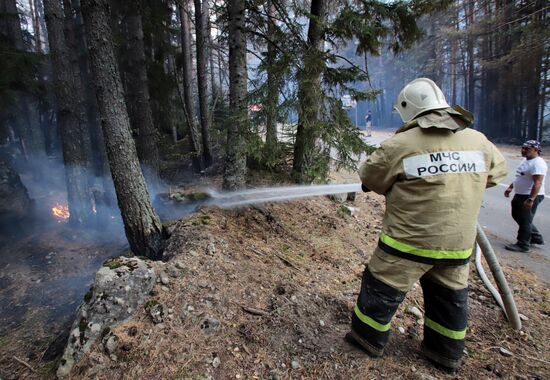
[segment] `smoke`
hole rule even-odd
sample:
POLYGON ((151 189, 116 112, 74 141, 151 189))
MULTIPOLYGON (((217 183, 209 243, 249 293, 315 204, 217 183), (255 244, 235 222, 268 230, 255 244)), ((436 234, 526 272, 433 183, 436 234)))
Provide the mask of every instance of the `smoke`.
MULTIPOLYGON (((21 180, 34 204, 34 209, 30 210, 30 217, 25 221, 32 226, 30 233, 38 233, 64 226, 69 222, 68 213, 67 187, 65 166, 59 157, 35 157, 31 156, 25 161, 16 161, 14 166, 20 175, 21 180)), ((113 185, 110 176, 100 177, 95 175, 89 170, 76 170, 81 173, 88 173, 85 179, 92 201, 90 224, 80 229, 88 235, 96 233, 100 236, 102 241, 109 240, 117 240, 124 236, 124 232, 121 215, 113 191, 113 185)), ((79 230, 78 226, 71 225, 72 230, 79 230)))

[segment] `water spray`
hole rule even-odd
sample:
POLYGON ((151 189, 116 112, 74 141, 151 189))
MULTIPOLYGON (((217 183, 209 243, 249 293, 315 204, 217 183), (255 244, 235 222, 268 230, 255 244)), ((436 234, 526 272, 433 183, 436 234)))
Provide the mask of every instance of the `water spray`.
POLYGON ((219 192, 212 190, 207 191, 209 198, 206 204, 218 206, 224 208, 229 208, 247 205, 271 202, 279 202, 301 198, 316 196, 330 195, 342 193, 358 192, 361 191, 361 183, 354 183, 352 184, 338 184, 316 185, 277 187, 250 189, 232 192, 219 192))

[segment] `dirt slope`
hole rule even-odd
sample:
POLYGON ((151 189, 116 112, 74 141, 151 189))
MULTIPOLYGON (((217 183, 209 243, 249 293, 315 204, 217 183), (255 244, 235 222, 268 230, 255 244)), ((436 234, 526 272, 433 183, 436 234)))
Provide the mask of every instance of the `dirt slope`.
POLYGON ((372 360, 343 341, 350 322, 350 312, 355 302, 363 269, 376 244, 384 207, 383 197, 361 193, 353 206, 360 208, 356 216, 348 215, 341 206, 324 197, 236 210, 204 209, 195 215, 172 226, 168 252, 172 257, 167 263, 152 263, 157 271, 166 273, 163 283, 157 284, 150 300, 132 320, 113 329, 104 340, 115 334, 117 343, 108 354, 102 342, 73 370, 73 379, 407 379, 459 378, 550 379, 550 292, 530 274, 505 268, 520 311, 527 317, 522 332, 513 331, 489 294, 472 270, 469 314, 470 320, 464 365, 457 376, 449 376, 435 369, 419 355, 418 348, 422 334, 422 322, 405 311, 407 306, 415 306, 423 310, 420 286, 410 292, 393 319, 393 333, 384 359, 372 360), (151 314, 158 316, 154 324, 151 314))

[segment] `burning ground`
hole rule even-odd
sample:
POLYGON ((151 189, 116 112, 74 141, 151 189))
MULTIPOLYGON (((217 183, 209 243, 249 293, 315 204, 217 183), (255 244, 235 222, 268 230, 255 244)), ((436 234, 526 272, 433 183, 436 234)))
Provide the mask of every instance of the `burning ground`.
MULTIPOLYGON (((545 379, 550 377, 550 291, 531 274, 505 267, 520 312, 527 317, 520 333, 511 329, 490 295, 472 271, 470 298, 470 323, 466 346, 465 362, 458 376, 444 375, 419 356, 418 348, 422 334, 422 320, 411 311, 413 306, 422 311, 422 295, 419 286, 410 292, 393 321, 393 333, 385 358, 374 360, 344 342, 363 269, 376 243, 384 207, 382 196, 359 194, 351 210, 324 197, 286 203, 229 210, 205 207, 192 216, 169 225, 171 235, 167 249, 168 261, 150 263, 160 276, 149 299, 131 320, 114 328, 107 335, 117 337, 97 342, 93 349, 71 372, 73 379, 181 378, 186 379, 275 379, 298 378, 311 379, 388 378, 392 379, 473 378, 545 379), (117 344, 106 347, 107 340, 117 344)), ((17 337, 12 332, 2 338, 0 378, 51 378, 53 364, 44 359, 42 352, 49 347, 44 340, 40 346, 17 346, 17 337)), ((48 325, 29 325, 26 330, 48 331, 48 325)))

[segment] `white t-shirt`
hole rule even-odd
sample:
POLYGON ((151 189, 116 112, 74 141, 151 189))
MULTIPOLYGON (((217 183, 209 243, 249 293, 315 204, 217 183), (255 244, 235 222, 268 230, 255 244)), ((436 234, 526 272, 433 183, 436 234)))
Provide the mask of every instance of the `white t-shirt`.
MULTIPOLYGON (((536 157, 530 160, 526 159, 519 165, 516 171, 516 177, 514 181, 514 190, 516 194, 526 195, 530 195, 531 190, 534 183, 532 176, 535 175, 541 175, 546 176, 547 170, 547 163, 540 157, 536 157)), ((545 191, 544 178, 538 195, 545 195, 545 191)))

